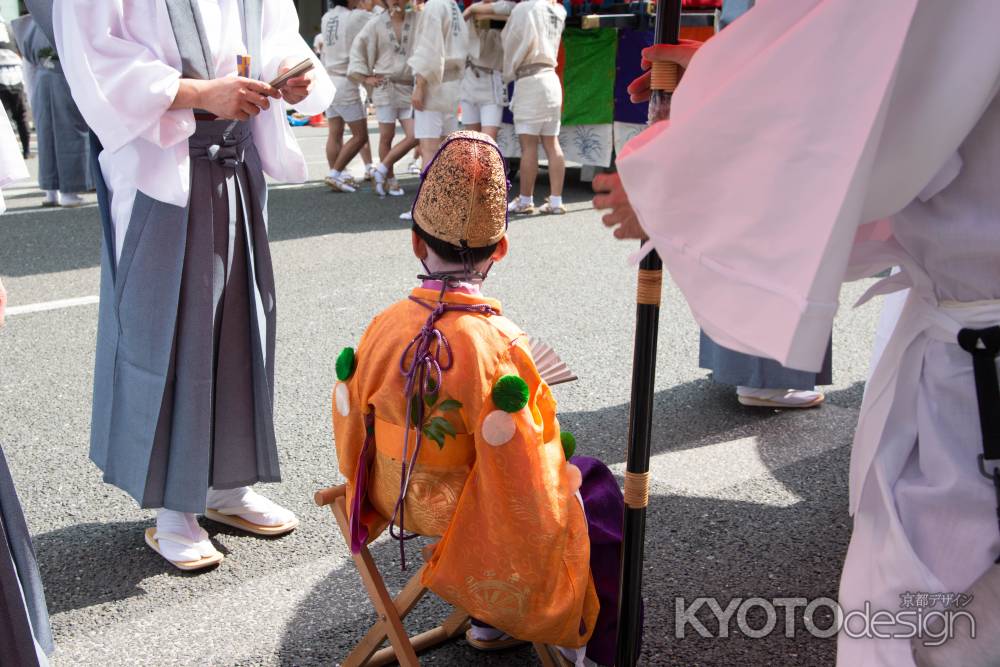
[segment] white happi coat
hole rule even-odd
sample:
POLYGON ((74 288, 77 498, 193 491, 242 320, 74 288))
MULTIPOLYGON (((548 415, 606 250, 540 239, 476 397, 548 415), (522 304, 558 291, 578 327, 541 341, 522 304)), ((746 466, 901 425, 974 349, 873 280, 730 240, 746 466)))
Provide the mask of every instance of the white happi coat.
POLYGON ((370 12, 362 9, 351 10, 341 6, 336 6, 326 13, 321 20, 323 40, 323 49, 322 58, 328 74, 346 77, 351 49, 355 38, 374 15, 370 12))
POLYGON ((413 50, 408 62, 414 74, 422 76, 427 82, 424 104, 425 110, 451 114, 457 113, 461 81, 468 53, 468 30, 460 9, 454 0, 428 0, 419 12, 413 42, 413 50))
MULTIPOLYGON (((977 469, 982 446, 971 356, 957 345, 957 330, 1000 325, 1000 195, 996 171, 1000 158, 1000 44, 993 31, 1000 20, 1000 4, 987 0, 958 3, 912 0, 868 4, 861 20, 854 0, 812 0, 794 3, 763 2, 700 51, 673 99, 672 120, 649 129, 628 145, 617 165, 641 223, 708 334, 725 346, 812 371, 820 367, 843 280, 869 276, 893 264, 903 270, 874 287, 873 294, 910 287, 905 307, 867 388, 851 457, 850 496, 855 525, 841 585, 840 602, 845 612, 861 609, 900 611, 902 593, 961 593, 992 564, 1000 551, 993 486, 977 469), (891 234, 881 237, 866 223, 891 216, 891 234)), ((838 665, 899 667, 913 664, 907 639, 851 639, 839 636, 838 665)))
MULTIPOLYGON (((170 110, 181 79, 181 63, 164 0, 101 1, 55 0, 53 15, 58 51, 83 55, 61 63, 83 117, 104 145, 99 161, 111 195, 111 212, 115 228, 116 256, 120 255, 137 190, 159 201, 182 207, 188 203, 190 180, 188 138, 195 132, 195 119, 191 109, 170 110)), ((335 91, 314 53, 299 35, 297 11, 290 0, 269 0, 263 3, 261 79, 271 80, 284 60, 312 58, 316 65, 314 91, 295 108, 309 115, 323 112, 331 102, 335 91)), ((307 178, 307 165, 287 122, 284 101, 272 100, 270 108, 252 119, 252 129, 265 173, 280 181, 301 182, 307 178)), ((215 62, 216 76, 236 75, 237 56, 248 52, 241 33, 238 0, 197 1, 215 62)))
POLYGON ((323 16, 321 22, 323 39, 322 60, 337 90, 334 105, 345 105, 361 101, 359 84, 347 80, 348 68, 352 45, 356 37, 373 16, 370 12, 362 9, 352 10, 342 6, 335 6, 323 16))
POLYGON ((566 16, 566 9, 547 0, 526 0, 515 7, 502 33, 503 55, 503 80, 516 82, 510 106, 516 122, 542 122, 559 119, 562 102, 562 88, 555 69, 558 63, 558 53, 566 16))
POLYGON ((410 109, 413 89, 413 73, 407 61, 413 50, 413 35, 417 19, 413 13, 406 13, 401 28, 401 37, 397 38, 393 29, 390 14, 384 11, 373 17, 359 33, 352 44, 348 69, 348 75, 352 81, 359 83, 367 76, 382 76, 383 82, 372 90, 372 101, 376 107, 386 106, 398 109, 410 109))
MULTIPOLYGON (((460 98, 462 102, 478 105, 504 105, 506 97, 502 79, 503 59, 503 50, 501 30, 487 27, 478 28, 477 19, 473 16, 468 21, 468 60, 462 81, 460 98)), ((490 4, 490 10, 494 14, 508 17, 516 4, 509 0, 499 0, 490 4)))

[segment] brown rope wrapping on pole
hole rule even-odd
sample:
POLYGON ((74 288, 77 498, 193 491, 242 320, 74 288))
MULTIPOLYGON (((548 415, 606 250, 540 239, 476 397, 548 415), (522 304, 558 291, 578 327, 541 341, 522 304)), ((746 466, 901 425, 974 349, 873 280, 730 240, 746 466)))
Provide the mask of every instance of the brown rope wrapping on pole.
POLYGON ((640 269, 638 273, 637 300, 637 304, 660 305, 661 301, 662 283, 662 270, 644 270, 640 269))
POLYGON ((681 75, 681 70, 678 64, 671 62, 657 62, 652 64, 651 71, 650 86, 651 90, 655 90, 673 93, 677 88, 681 75))
POLYGON ((625 471, 624 498, 626 506, 635 509, 643 508, 648 506, 650 473, 648 471, 643 473, 634 473, 625 471))

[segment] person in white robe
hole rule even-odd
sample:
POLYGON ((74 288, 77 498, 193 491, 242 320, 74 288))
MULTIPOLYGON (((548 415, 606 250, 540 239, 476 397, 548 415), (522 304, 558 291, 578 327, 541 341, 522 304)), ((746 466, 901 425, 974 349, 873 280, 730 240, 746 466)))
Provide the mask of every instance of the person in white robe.
POLYGON ((365 165, 365 178, 370 177, 373 166, 368 141, 367 112, 364 92, 359 84, 348 79, 348 67, 352 45, 359 33, 372 17, 367 0, 335 0, 334 5, 323 16, 321 22, 323 38, 322 59, 327 71, 337 90, 335 98, 326 113, 328 128, 326 151, 329 171, 324 180, 331 189, 338 192, 355 192, 358 184, 354 178, 346 172, 346 166, 361 151, 365 165), (351 140, 343 143, 345 124, 351 129, 351 140))
POLYGON ((561 83, 555 69, 558 63, 558 54, 567 11, 557 0, 524 0, 514 8, 502 34, 504 81, 514 81, 514 90, 510 105, 521 149, 519 197, 511 201, 508 211, 517 215, 535 214, 534 189, 538 173, 539 143, 544 147, 548 161, 550 195, 537 210, 544 214, 564 214, 566 210, 562 202, 562 193, 565 176, 565 161, 559 141, 561 127, 562 93, 561 83))
MULTIPOLYGON (((874 285, 868 296, 909 288, 909 295, 867 387, 852 451, 849 505, 855 524, 841 582, 839 602, 844 612, 888 612, 892 621, 879 627, 882 639, 854 623, 840 629, 837 665, 901 667, 914 664, 907 628, 896 614, 912 611, 914 594, 961 594, 992 567, 1000 554, 994 479, 1000 451, 995 357, 1000 348, 1000 192, 995 183, 1000 155, 1000 43, 993 28, 1000 22, 1000 4, 986 0, 959 3, 913 0, 869 4, 862 19, 851 0, 808 0, 795 3, 762 3, 696 52, 691 44, 648 49, 644 57, 689 67, 672 101, 671 120, 653 126, 627 145, 618 161, 619 175, 599 179, 595 206, 611 209, 604 221, 622 238, 649 237, 704 330, 726 347, 773 358, 790 367, 817 371, 826 347, 843 282, 899 266, 902 270, 874 285), (871 232, 886 217, 892 233, 884 238, 871 232)), ((648 94, 646 77, 631 86, 636 98, 648 94)), ((967 611, 993 617, 973 600, 967 611)))
POLYGON ((413 48, 417 15, 404 9, 405 0, 388 0, 388 10, 376 15, 357 36, 351 50, 348 74, 353 81, 362 83, 372 90, 371 96, 379 126, 379 163, 372 174, 377 196, 403 196, 404 192, 395 176, 394 165, 417 145, 414 130, 412 99, 414 84, 413 73, 408 63, 413 48), (397 121, 404 131, 404 137, 393 146, 397 121))
POLYGON ((53 9, 55 39, 75 101, 101 144, 98 192, 105 227, 90 456, 104 471, 104 479, 130 493, 143 508, 158 508, 156 526, 146 531, 146 543, 176 567, 188 570, 214 565, 223 559, 196 520, 197 513, 253 534, 274 535, 292 531, 299 523, 292 512, 254 492, 252 483, 280 481, 273 423, 275 296, 267 230, 265 173, 279 181, 303 182, 308 168, 286 120, 286 102, 308 116, 323 112, 333 100, 334 86, 298 31, 298 17, 292 0, 137 0, 127 3, 56 0, 53 9), (315 63, 313 72, 289 80, 279 91, 264 83, 307 57, 315 63), (251 76, 236 77, 239 57, 251 76))
POLYGON ((429 0, 417 3, 418 18, 415 30, 413 51, 408 61, 416 79, 412 98, 415 120, 415 135, 420 143, 420 151, 423 164, 427 165, 440 147, 442 138, 458 129, 458 110, 462 79, 468 54, 468 30, 460 8, 454 0, 429 0))
POLYGON ((502 78, 503 60, 503 47, 500 29, 490 27, 487 20, 487 25, 479 25, 478 17, 509 16, 516 3, 509 0, 483 0, 467 7, 463 14, 468 23, 469 55, 462 81, 460 97, 463 129, 483 132, 496 139, 502 123, 503 109, 506 105, 506 88, 502 78))

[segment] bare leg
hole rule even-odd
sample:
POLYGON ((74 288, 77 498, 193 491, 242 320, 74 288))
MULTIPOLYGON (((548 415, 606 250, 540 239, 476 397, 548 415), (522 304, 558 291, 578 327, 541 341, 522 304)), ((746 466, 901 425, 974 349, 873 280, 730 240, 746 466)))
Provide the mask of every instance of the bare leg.
POLYGON ((565 176, 565 159, 559 141, 558 136, 542 136, 541 141, 546 152, 548 160, 548 170, 550 185, 550 194, 561 198, 565 176))
MULTIPOLYGON (((360 151, 364 165, 371 165, 373 161, 371 152, 370 141, 366 141, 360 151)), ((367 140, 367 117, 364 121, 364 131, 367 140)))
POLYGON ((345 143, 333 167, 336 171, 343 171, 362 148, 367 146, 368 142, 367 125, 367 119, 362 119, 348 124, 351 131, 351 139, 345 143))
POLYGON ((533 196, 533 192, 538 171, 538 137, 533 135, 525 135, 521 134, 519 138, 521 149, 520 176, 520 195, 527 197, 533 196))
POLYGON ((493 139, 496 140, 498 136, 500 128, 495 126, 483 126, 481 131, 489 136, 493 139))
POLYGON ((328 136, 326 146, 326 155, 329 168, 333 169, 337 158, 342 148, 343 133, 344 127, 343 119, 338 116, 333 118, 328 118, 328 136))
MULTIPOLYGON (((414 136, 415 122, 413 118, 408 119, 400 119, 399 122, 401 127, 403 128, 405 140, 412 142, 417 142, 414 136)), ((389 168, 389 175, 394 177, 394 170, 391 165, 389 168)), ((419 152, 419 146, 415 151, 419 152)))
POLYGON ((482 131, 482 125, 479 123, 472 124, 472 123, 467 124, 463 122, 463 129, 471 131, 480 132, 482 131))
MULTIPOLYGON (((386 158, 390 151, 395 134, 395 123, 379 123, 379 155, 380 163, 385 163, 386 158)), ((388 166, 388 176, 391 177, 393 173, 392 166, 388 166)))
POLYGON ((425 168, 434 157, 442 142, 441 138, 434 139, 419 139, 419 146, 422 159, 422 164, 425 168))
POLYGON ((382 159, 382 164, 391 172, 393 165, 401 159, 418 145, 417 141, 413 136, 413 119, 408 120, 399 120, 406 133, 405 138, 394 145, 382 159))

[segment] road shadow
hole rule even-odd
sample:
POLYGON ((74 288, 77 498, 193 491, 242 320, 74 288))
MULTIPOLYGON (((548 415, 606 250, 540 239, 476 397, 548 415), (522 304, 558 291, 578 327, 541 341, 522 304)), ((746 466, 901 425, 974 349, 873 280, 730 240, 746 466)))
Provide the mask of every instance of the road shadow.
MULTIPOLYGON (((329 576, 305 595, 292 620, 287 624, 278 655, 281 666, 300 667, 339 664, 362 638, 376 621, 376 616, 352 560, 347 558, 344 564, 331 572, 329 576)), ((535 664, 532 650, 526 647, 494 654, 485 654, 473 649, 463 640, 459 640, 421 656, 421 664, 513 666, 535 664)), ((407 543, 407 571, 401 571, 398 543, 383 536, 369 548, 391 593, 396 594, 422 563, 420 549, 427 542, 421 539, 407 543)), ((428 630, 445 618, 453 609, 430 592, 403 622, 411 635, 428 630)))
MULTIPOLYGON (((48 609, 51 615, 145 595, 142 582, 151 577, 164 574, 183 578, 194 577, 209 570, 188 573, 174 568, 145 544, 143 532, 154 524, 150 520, 138 521, 79 524, 33 536, 33 541, 45 590, 48 609)), ((227 550, 217 543, 216 548, 226 556, 227 550)))
MULTIPOLYGON (((411 207, 418 180, 413 175, 399 177, 407 195, 380 199, 372 194, 367 184, 354 194, 335 193, 320 181, 311 181, 299 187, 272 188, 269 193, 269 234, 273 242, 341 234, 363 234, 368 232, 409 229, 411 223, 399 219, 399 214, 411 207)), ((0 266, 4 275, 18 277, 94 268, 100 264, 101 227, 99 210, 94 205, 71 210, 40 210, 37 215, 25 212, 4 217, 0 223, 0 266)), ((590 201, 589 185, 579 183, 578 177, 567 184, 565 200, 569 204, 590 201)), ((540 177, 540 191, 547 191, 546 178, 540 177)))
MULTIPOLYGON (((717 384, 707 377, 679 384, 658 392, 654 395, 651 450, 653 454, 690 449, 717 441, 725 433, 729 439, 756 432, 770 422, 796 416, 773 410, 749 408, 736 402, 732 387, 717 384)), ((629 404, 625 403, 593 411, 559 412, 560 427, 573 433, 577 438, 579 454, 598 457, 610 465, 624 461, 628 428, 629 404)))

